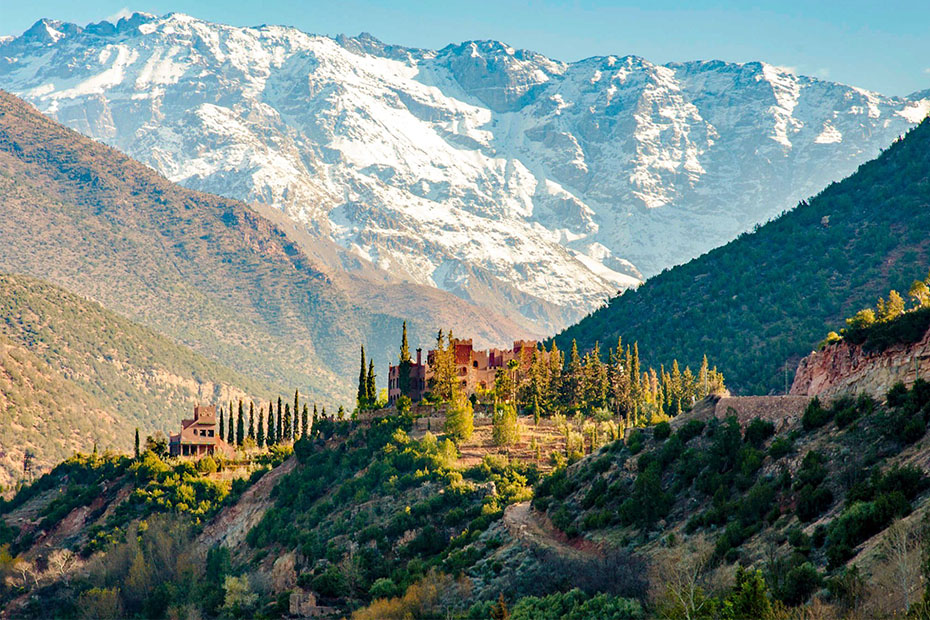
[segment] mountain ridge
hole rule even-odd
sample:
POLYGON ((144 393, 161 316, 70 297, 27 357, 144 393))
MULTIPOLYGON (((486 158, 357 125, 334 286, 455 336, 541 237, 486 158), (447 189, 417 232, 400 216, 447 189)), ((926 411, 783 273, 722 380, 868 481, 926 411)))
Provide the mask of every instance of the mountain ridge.
POLYGON ((0 48, 0 86, 13 90, 62 122, 120 149, 185 186, 275 207, 356 258, 402 279, 447 290, 490 308, 508 297, 506 314, 531 331, 552 332, 581 317, 617 291, 727 241, 816 192, 886 146, 930 109, 930 101, 892 97, 790 73, 768 64, 703 61, 657 65, 636 56, 599 56, 569 64, 495 41, 455 43, 435 51, 386 44, 372 37, 321 37, 283 26, 245 28, 217 25, 180 14, 160 17, 136 15, 109 27, 46 29, 40 40, 18 37, 0 48))

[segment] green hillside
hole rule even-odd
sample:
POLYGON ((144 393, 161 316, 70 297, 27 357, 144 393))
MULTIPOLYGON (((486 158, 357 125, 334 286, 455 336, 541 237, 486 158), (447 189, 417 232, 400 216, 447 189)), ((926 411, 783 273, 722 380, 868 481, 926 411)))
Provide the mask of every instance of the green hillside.
POLYGON ((135 427, 144 434, 158 429, 168 434, 196 402, 223 402, 246 394, 262 398, 285 390, 246 378, 113 313, 98 304, 29 277, 0 275, 0 443, 0 484, 7 485, 22 475, 23 457, 27 449, 35 455, 34 469, 43 469, 69 456, 75 450, 89 451, 95 442, 103 448, 131 449, 135 427))
POLYGON ((669 364, 674 357, 695 367, 705 353, 728 377, 728 387, 742 393, 762 393, 784 390, 786 366, 792 372, 798 359, 809 352, 829 331, 843 326, 843 318, 870 304, 890 288, 905 290, 914 279, 925 277, 930 263, 927 252, 930 229, 930 121, 925 121, 871 162, 864 164, 851 177, 831 185, 808 202, 720 248, 656 276, 634 291, 627 291, 555 338, 561 348, 576 338, 583 349, 618 340, 638 341, 647 364, 669 364))

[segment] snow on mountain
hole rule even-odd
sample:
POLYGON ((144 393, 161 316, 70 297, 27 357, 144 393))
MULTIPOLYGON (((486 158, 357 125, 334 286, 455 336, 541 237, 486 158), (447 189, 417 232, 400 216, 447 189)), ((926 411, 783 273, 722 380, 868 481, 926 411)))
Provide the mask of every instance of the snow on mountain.
POLYGON ((314 231, 402 279, 433 285, 480 303, 504 303, 549 331, 588 312, 611 294, 726 241, 846 175, 927 114, 930 98, 897 98, 793 74, 765 63, 690 62, 656 65, 637 57, 598 57, 567 64, 493 41, 472 41, 433 51, 387 45, 370 36, 328 38, 277 26, 241 28, 210 23, 179 14, 157 17, 138 13, 114 25, 104 22, 83 27, 42 19, 21 36, 0 43, 0 86, 21 96, 61 122, 117 148, 186 186, 276 207, 314 231), (561 308, 555 319, 538 308, 561 308))

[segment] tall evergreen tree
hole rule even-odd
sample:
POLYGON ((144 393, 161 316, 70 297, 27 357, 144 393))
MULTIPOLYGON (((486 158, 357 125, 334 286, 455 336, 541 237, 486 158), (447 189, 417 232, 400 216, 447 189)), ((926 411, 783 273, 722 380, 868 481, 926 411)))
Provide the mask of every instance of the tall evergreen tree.
POLYGON ((254 402, 250 401, 249 411, 249 415, 248 438, 254 441, 255 439, 254 413, 254 402))
POLYGON ((308 407, 306 403, 304 403, 302 412, 301 421, 301 437, 307 437, 309 428, 308 427, 308 407))
POLYGON ((229 445, 235 445, 234 424, 232 402, 230 405, 228 412, 228 421, 227 436, 226 440, 229 445))
POLYGON ((361 354, 360 367, 357 391, 357 401, 356 408, 360 411, 366 408, 368 403, 368 391, 366 369, 366 362, 364 345, 361 345, 361 354))
POLYGON ((276 432, 275 434, 277 443, 281 443, 286 440, 283 431, 283 419, 282 400, 279 395, 277 403, 277 420, 276 432))
POLYGON ((369 407, 373 407, 377 401, 376 378, 373 359, 370 359, 366 383, 366 399, 369 407))
POLYGON ((277 439, 276 432, 277 426, 275 421, 273 401, 269 401, 267 439, 267 445, 270 446, 277 444, 277 439))
POLYGON ((345 419, 345 412, 344 407, 340 404, 337 414, 337 419, 341 421, 345 419))
POLYGON ((283 437, 283 441, 290 441, 292 438, 292 419, 289 402, 284 405, 284 413, 282 427, 283 437))
POLYGON ((219 438, 224 441, 225 438, 225 418, 222 407, 220 407, 219 414, 219 438))
POLYGON ((138 460, 140 456, 140 438, 139 431, 138 427, 135 428, 134 449, 134 455, 136 460, 138 460))
POLYGON ((243 444, 245 435, 244 412, 242 400, 239 400, 236 424, 236 431, 235 438, 237 447, 243 444))
POLYGON ((264 408, 260 408, 258 419, 258 425, 256 438, 256 442, 259 448, 263 448, 265 445, 266 436, 265 438, 264 412, 264 408))
POLYGON ((315 425, 319 420, 319 415, 316 402, 315 404, 314 402, 313 408, 313 412, 312 425, 315 425))
POLYGON ((409 348, 408 346, 407 329, 406 321, 403 321, 402 334, 402 341, 400 351, 400 362, 411 362, 411 358, 409 348))
POLYGON ((294 421, 293 426, 295 438, 297 434, 299 425, 299 390, 295 388, 293 411, 294 421))

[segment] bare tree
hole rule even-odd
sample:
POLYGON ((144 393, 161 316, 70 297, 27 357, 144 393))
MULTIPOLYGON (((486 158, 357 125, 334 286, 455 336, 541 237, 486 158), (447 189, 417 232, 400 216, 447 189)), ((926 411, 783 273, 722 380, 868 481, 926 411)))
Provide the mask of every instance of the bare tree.
POLYGON ((892 572, 894 588, 906 615, 910 610, 912 594, 919 588, 920 575, 922 535, 918 530, 906 524, 902 521, 897 521, 888 528, 880 544, 880 549, 892 572))
POLYGON ((703 609, 711 602, 705 593, 706 580, 713 550, 711 543, 702 537, 695 540, 687 545, 682 545, 668 550, 659 557, 654 567, 654 576, 653 583, 664 587, 653 595, 658 599, 660 610, 664 609, 666 615, 690 620, 701 616, 703 609))
POLYGON ((58 578, 67 581, 67 573, 74 564, 76 560, 74 553, 67 549, 55 549, 48 557, 48 563, 49 567, 58 578))

